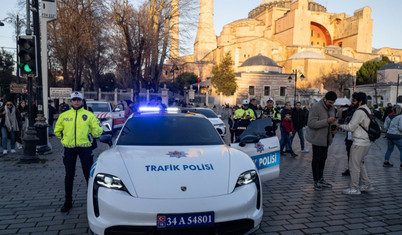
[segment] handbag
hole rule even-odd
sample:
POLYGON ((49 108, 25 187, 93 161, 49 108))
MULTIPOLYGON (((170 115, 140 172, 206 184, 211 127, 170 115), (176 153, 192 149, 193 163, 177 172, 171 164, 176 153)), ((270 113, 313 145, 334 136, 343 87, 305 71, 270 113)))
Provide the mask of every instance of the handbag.
POLYGON ((385 137, 390 140, 398 140, 402 139, 402 135, 398 135, 394 134, 386 133, 385 137))

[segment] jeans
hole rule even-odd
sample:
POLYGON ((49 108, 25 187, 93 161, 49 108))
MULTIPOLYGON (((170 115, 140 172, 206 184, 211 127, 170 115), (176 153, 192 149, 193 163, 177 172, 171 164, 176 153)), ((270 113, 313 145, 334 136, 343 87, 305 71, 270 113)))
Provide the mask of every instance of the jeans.
POLYGON ((73 180, 74 182, 75 171, 77 156, 79 156, 84 176, 87 183, 88 184, 89 177, 90 171, 93 161, 92 151, 91 147, 77 147, 75 148, 64 148, 64 154, 63 161, 65 168, 66 172, 65 177, 65 196, 66 202, 72 202, 73 180))
POLYGON ((302 128, 298 130, 294 130, 292 136, 290 137, 291 139, 291 143, 293 143, 293 140, 296 134, 297 133, 299 137, 300 140, 301 150, 304 150, 305 149, 304 140, 304 135, 303 128, 302 128))
POLYGON ((400 154, 400 162, 402 165, 402 139, 394 140, 387 139, 388 145, 387 150, 386 152, 384 161, 389 161, 391 153, 393 152, 395 144, 399 150, 400 154))
MULTIPOLYGON (((3 150, 7 150, 8 131, 6 127, 1 127, 2 139, 2 144, 3 150)), ((10 133, 10 141, 11 149, 15 149, 16 139, 15 132, 13 131, 11 132, 10 133)))
POLYGON ((313 178, 315 182, 316 182, 322 178, 323 178, 323 174, 325 166, 326 158, 327 160, 328 147, 313 145, 313 149, 312 168, 313 178))
POLYGON ((288 151, 290 151, 290 153, 294 153, 291 146, 291 141, 289 133, 281 132, 280 147, 280 151, 282 152, 285 146, 288 151))

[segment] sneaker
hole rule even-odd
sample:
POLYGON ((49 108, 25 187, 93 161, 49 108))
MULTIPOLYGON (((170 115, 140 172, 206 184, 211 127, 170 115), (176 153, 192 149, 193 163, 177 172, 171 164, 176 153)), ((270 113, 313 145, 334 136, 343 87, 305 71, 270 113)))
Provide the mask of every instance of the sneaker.
POLYGON ((16 141, 16 145, 17 149, 23 149, 23 145, 21 143, 17 142, 16 141))
POLYGON ((361 192, 371 192, 375 190, 373 186, 371 185, 367 186, 365 185, 361 185, 359 188, 361 192))
POLYGON ((387 161, 386 160, 383 164, 383 167, 393 167, 393 164, 392 164, 387 161))
POLYGON ((355 189, 351 188, 348 188, 344 190, 343 193, 343 194, 354 195, 359 195, 361 194, 360 190, 355 189))
POLYGON ((345 170, 342 174, 342 176, 350 176, 350 172, 348 168, 347 170, 345 170))
POLYGON ((16 150, 15 149, 11 149, 10 153, 11 152, 12 153, 16 153, 16 150))
POLYGON ((318 191, 322 191, 322 188, 319 182, 315 182, 314 185, 314 190, 318 191))
POLYGON ((69 202, 66 201, 61 208, 61 209, 60 211, 64 213, 64 212, 68 212, 72 207, 72 203, 70 202, 69 202))
POLYGON ((292 158, 293 157, 297 157, 298 155, 294 153, 291 153, 292 158))
POLYGON ((3 150, 3 155, 6 155, 8 153, 7 150, 3 150))
POLYGON ((323 187, 325 187, 332 188, 332 184, 329 183, 322 178, 322 179, 319 180, 319 184, 323 187))
POLYGON ((309 153, 309 150, 306 148, 305 148, 300 152, 305 153, 309 153))

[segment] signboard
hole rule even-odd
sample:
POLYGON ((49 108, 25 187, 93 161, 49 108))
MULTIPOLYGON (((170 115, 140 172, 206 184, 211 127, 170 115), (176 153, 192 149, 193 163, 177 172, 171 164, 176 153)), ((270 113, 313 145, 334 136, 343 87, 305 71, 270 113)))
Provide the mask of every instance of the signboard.
POLYGON ((72 88, 59 88, 51 87, 50 90, 50 98, 55 99, 70 99, 72 91, 72 88))
POLYGON ((189 99, 191 100, 195 99, 195 90, 191 89, 190 88, 188 95, 189 93, 189 99))
POLYGON ((41 3, 41 17, 45 19, 47 19, 47 21, 51 21, 56 19, 57 17, 57 10, 56 1, 54 0, 42 0, 41 3))
POLYGON ((26 87, 27 89, 27 84, 21 84, 11 83, 10 86, 10 93, 14 93, 21 94, 25 93, 26 87))

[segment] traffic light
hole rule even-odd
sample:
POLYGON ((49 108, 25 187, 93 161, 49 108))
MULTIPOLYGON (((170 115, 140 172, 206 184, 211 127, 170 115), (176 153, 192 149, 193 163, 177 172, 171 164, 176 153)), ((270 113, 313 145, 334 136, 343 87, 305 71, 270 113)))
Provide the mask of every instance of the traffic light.
POLYGON ((36 40, 35 36, 27 35, 22 35, 24 36, 19 36, 17 44, 18 51, 17 62, 18 67, 20 76, 28 75, 29 76, 33 76, 37 77, 37 73, 36 46, 36 40))

